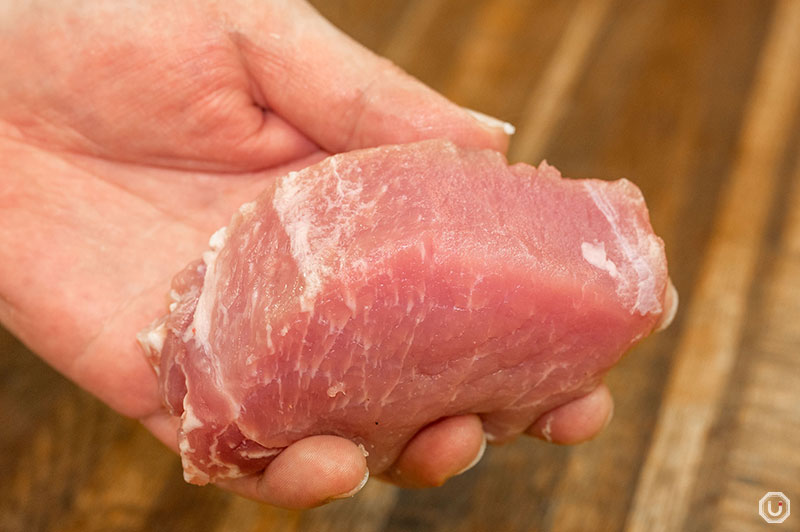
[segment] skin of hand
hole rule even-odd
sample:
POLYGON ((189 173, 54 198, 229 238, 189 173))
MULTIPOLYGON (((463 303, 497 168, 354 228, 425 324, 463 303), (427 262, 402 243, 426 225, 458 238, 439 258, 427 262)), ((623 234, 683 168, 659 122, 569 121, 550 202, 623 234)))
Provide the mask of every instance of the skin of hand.
MULTIPOLYGON (((339 151, 444 136, 461 145, 506 150, 508 139, 502 128, 468 113, 348 38, 300 0, 140 1, 102 2, 37 0, 5 4, 0 10, 0 213, 0 321, 50 365, 124 415, 136 418, 174 450, 177 420, 167 415, 160 402, 156 378, 134 339, 137 331, 166 311, 166 292, 172 276, 206 248, 209 235, 241 204, 257 196, 270 180, 339 151)), ((292 444, 260 475, 217 483, 222 487, 277 506, 305 509, 356 492, 368 475, 364 456, 351 441, 332 436, 313 436, 292 444)), ((384 478, 403 486, 435 486, 476 463, 486 446, 479 416, 467 415, 442 420, 420 431, 384 478)), ((561 443, 574 443, 596 435, 610 417, 613 401, 603 385, 590 394, 534 420, 527 433, 561 443)))

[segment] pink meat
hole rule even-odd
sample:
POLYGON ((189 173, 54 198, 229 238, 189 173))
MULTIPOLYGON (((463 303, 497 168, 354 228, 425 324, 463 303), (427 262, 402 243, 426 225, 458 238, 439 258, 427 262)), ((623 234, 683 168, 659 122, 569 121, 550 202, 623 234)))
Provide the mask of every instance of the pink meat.
POLYGON ((662 240, 653 234, 641 192, 629 181, 568 180, 544 162, 538 169, 524 164, 509 166, 498 152, 462 150, 444 140, 343 153, 279 179, 254 202, 242 206, 227 226, 212 237, 209 251, 174 278, 172 311, 139 336, 159 376, 164 400, 171 413, 182 418, 178 436, 186 479, 197 484, 259 472, 285 447, 304 436, 334 433, 364 446, 372 473, 384 471, 418 429, 444 416, 479 413, 491 438, 503 440, 521 432, 542 413, 592 390, 627 349, 652 331, 664 313, 668 279, 662 240))

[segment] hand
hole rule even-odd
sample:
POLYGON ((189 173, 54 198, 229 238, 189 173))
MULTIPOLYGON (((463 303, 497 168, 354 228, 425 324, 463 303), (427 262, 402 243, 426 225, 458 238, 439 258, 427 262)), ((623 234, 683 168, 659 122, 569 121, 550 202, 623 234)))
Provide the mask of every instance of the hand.
MULTIPOLYGON (((347 38, 300 0, 253 0, 99 3, 86 0, 40 1, 6 7, 0 21, 0 159, 0 321, 55 368, 123 414, 137 419, 174 450, 176 423, 161 406, 155 376, 135 342, 135 333, 166 310, 166 291, 172 275, 205 250, 208 238, 241 203, 251 200, 275 177, 312 163, 335 151, 444 136, 460 144, 506 150, 507 138, 499 126, 474 117, 347 38)), ((364 458, 353 442, 332 436, 314 436, 290 445, 261 475, 219 483, 226 488, 282 507, 310 507, 355 490, 367 473, 364 458)), ((484 438, 479 417, 471 415, 443 420, 419 432, 385 477, 405 486, 438 485, 474 462, 483 449, 484 438)), ((559 442, 575 442, 596 434, 610 414, 612 399, 604 386, 534 422, 528 432, 559 442)))

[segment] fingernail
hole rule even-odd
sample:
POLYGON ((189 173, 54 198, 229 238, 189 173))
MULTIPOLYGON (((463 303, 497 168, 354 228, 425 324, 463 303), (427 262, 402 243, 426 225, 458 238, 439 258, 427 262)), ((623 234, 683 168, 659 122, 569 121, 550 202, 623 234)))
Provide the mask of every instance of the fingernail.
POLYGON ((601 430, 601 432, 607 428, 610 424, 614 416, 615 409, 615 405, 612 401, 610 411, 607 417, 601 430))
POLYGON ((675 286, 669 278, 668 283, 667 291, 664 302, 665 308, 659 321, 655 328, 656 333, 665 329, 672 323, 672 322, 677 312, 679 300, 679 296, 675 286))
POLYGON ((461 475, 462 474, 476 466, 482 458, 485 452, 487 445, 487 438, 485 434, 479 451, 475 457, 467 466, 460 470, 456 472, 453 476, 461 475))
POLYGON ((363 478, 357 486, 351 490, 343 494, 338 495, 330 498, 333 500, 343 499, 352 497, 362 489, 366 484, 369 478, 369 470, 367 469, 363 478))
POLYGON ((552 430, 553 415, 549 414, 544 426, 541 431, 542 437, 549 443, 553 442, 551 434, 552 430))
POLYGON ((471 109, 463 108, 477 120, 483 124, 491 128, 497 128, 502 129, 505 134, 509 136, 513 135, 517 129, 512 124, 471 109))

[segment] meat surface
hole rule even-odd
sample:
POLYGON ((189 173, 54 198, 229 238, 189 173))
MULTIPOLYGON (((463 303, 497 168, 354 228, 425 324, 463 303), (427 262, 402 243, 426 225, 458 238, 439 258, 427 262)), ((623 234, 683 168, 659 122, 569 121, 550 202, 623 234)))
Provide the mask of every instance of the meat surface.
POLYGON ((170 312, 138 337, 157 372, 165 405, 181 422, 178 438, 186 480, 197 484, 259 472, 286 446, 308 435, 337 434, 363 446, 371 472, 385 471, 418 429, 444 416, 478 413, 491 440, 505 440, 525 430, 540 415, 595 388, 606 371, 631 347, 675 311, 664 302, 670 289, 662 240, 653 234, 641 193, 630 181, 566 180, 551 166, 508 165, 498 152, 459 149, 443 139, 345 153, 280 178, 254 202, 243 205, 228 224, 211 238, 209 251, 174 277, 170 312))

